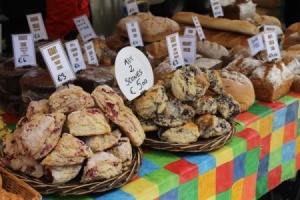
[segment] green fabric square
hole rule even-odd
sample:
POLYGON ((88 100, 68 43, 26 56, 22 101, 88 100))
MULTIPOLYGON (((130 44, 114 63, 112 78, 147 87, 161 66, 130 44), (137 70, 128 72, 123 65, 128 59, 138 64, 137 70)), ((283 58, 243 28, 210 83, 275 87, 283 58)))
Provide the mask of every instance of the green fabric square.
POLYGON ((287 95, 283 97, 278 100, 278 102, 281 102, 287 105, 289 105, 295 102, 296 100, 297 102, 297 98, 290 96, 287 95))
POLYGON ((243 153, 247 151, 247 141, 241 138, 237 137, 233 137, 231 141, 225 145, 231 147, 233 151, 234 158, 243 153))
POLYGON ((198 178, 196 178, 184 184, 179 186, 178 194, 178 198, 179 200, 198 199, 198 178))
POLYGON ((180 159, 180 157, 176 156, 175 155, 168 152, 160 151, 150 150, 145 154, 142 156, 150 160, 156 164, 162 167, 164 167, 166 165, 176 161, 180 159))
POLYGON ((10 130, 14 130, 16 126, 17 123, 13 123, 11 124, 7 124, 7 126, 10 130))
POLYGON ((45 199, 50 200, 93 200, 94 198, 87 196, 47 196, 47 198, 45 199))
POLYGON ((297 136, 300 136, 300 117, 297 122, 297 136))
POLYGON ((287 162, 283 164, 282 165, 282 175, 281 180, 282 182, 291 178, 295 177, 296 175, 296 169, 295 171, 296 167, 295 160, 292 160, 287 162))
POLYGON ((171 172, 165 169, 160 169, 143 177, 143 179, 147 180, 158 185, 159 189, 159 194, 162 195, 167 192, 175 188, 179 185, 179 179, 178 175, 171 172))
POLYGON ((257 180, 256 184, 257 182, 256 187, 256 197, 257 199, 261 197, 266 193, 268 192, 268 174, 263 175, 259 180, 257 180))
POLYGON ((227 200, 231 199, 231 195, 232 191, 231 189, 229 190, 228 190, 222 193, 218 194, 217 193, 216 200, 227 200))
POLYGON ((280 165, 281 165, 282 159, 282 147, 279 148, 274 151, 270 153, 269 160, 269 164, 268 171, 270 171, 276 167, 280 165))
POLYGON ((256 104, 255 105, 250 108, 249 108, 247 112, 258 115, 261 118, 273 112, 273 110, 262 105, 256 104))
POLYGON ((247 152, 246 154, 245 177, 253 174, 257 172, 258 171, 259 161, 260 147, 257 147, 247 152))
POLYGON ((245 124, 243 122, 236 120, 235 120, 233 124, 234 124, 236 133, 237 133, 245 129, 245 124))

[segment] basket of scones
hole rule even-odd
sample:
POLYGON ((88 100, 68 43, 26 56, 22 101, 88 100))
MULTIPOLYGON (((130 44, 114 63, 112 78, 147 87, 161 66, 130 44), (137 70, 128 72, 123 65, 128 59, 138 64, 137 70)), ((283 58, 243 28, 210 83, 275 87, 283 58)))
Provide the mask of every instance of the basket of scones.
POLYGON ((98 86, 90 95, 80 87, 72 85, 68 85, 60 88, 47 99, 38 101, 32 101, 29 105, 26 115, 18 122, 14 131, 3 139, 1 163, 5 168, 30 185, 42 194, 79 195, 102 192, 120 187, 129 181, 137 174, 141 164, 141 150, 139 146, 144 142, 145 134, 139 121, 130 109, 124 105, 122 98, 115 93, 111 88, 105 85, 98 86))
POLYGON ((224 92, 222 81, 219 71, 213 70, 203 70, 193 64, 175 71, 159 82, 142 95, 133 101, 132 106, 140 119, 143 127, 146 133, 146 138, 143 145, 156 149, 177 152, 206 152, 220 148, 230 140, 235 135, 235 129, 233 125, 233 120, 240 112, 240 107, 238 102, 234 100, 232 96, 224 92))

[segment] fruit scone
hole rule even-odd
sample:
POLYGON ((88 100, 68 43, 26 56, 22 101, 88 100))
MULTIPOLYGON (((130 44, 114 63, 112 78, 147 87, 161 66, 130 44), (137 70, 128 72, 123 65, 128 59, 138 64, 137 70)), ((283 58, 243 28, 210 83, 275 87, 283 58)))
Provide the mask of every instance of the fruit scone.
POLYGON ((126 137, 122 137, 118 142, 118 143, 111 148, 107 150, 107 152, 112 154, 117 157, 121 159, 122 163, 122 165, 123 169, 127 169, 130 165, 132 162, 132 148, 130 142, 130 140, 126 137))
POLYGON ((80 171, 82 167, 80 163, 79 165, 64 166, 54 167, 46 167, 45 170, 45 178, 49 181, 54 184, 63 184, 71 180, 77 176, 80 171))
POLYGON ((207 114, 216 114, 217 112, 217 103, 215 99, 211 96, 207 95, 201 97, 195 101, 191 102, 191 106, 195 109, 196 113, 200 115, 207 114))
POLYGON ((220 77, 220 72, 215 70, 208 70, 202 69, 203 73, 204 71, 205 76, 209 82, 210 86, 209 84, 209 89, 218 94, 223 93, 224 91, 224 89, 221 76, 220 77))
POLYGON ((48 114, 50 109, 49 107, 48 100, 44 99, 43 100, 35 101, 31 101, 27 109, 26 116, 28 119, 29 120, 33 119, 36 115, 37 116, 45 114, 48 114))
POLYGON ((217 109, 221 116, 225 119, 230 122, 232 122, 237 115, 241 113, 240 106, 238 102, 230 95, 226 93, 221 93, 223 94, 217 94, 213 97, 216 99, 217 103, 217 109))

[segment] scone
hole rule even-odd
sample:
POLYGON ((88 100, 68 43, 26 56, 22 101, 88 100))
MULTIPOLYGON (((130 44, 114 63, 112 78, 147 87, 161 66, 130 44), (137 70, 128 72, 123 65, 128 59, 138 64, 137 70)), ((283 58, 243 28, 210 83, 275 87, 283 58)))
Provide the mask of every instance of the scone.
POLYGON ((210 84, 209 87, 209 89, 218 94, 223 93, 224 90, 222 80, 220 74, 220 72, 215 70, 203 70, 204 73, 206 77, 210 84))
POLYGON ((130 140, 126 137, 122 137, 118 142, 116 145, 111 148, 107 150, 107 152, 112 154, 122 160, 122 166, 125 170, 132 162, 132 148, 130 142, 130 140))
POLYGON ((207 114, 216 114, 217 112, 217 103, 215 99, 211 96, 208 96, 206 95, 201 97, 195 101, 191 102, 191 106, 195 109, 196 113, 200 115, 207 114))
POLYGON ((86 109, 73 112, 72 113, 68 115, 67 122, 67 127, 69 128, 70 134, 74 135, 75 136, 89 136, 98 135, 109 134, 111 131, 110 127, 102 111, 98 108, 89 108, 91 109, 86 109))
POLYGON ((191 65, 190 66, 182 68, 178 70, 176 70, 171 80, 171 87, 173 95, 180 100, 184 102, 189 101, 193 101, 197 99, 205 94, 209 86, 209 83, 206 78, 204 74, 197 66, 191 65))
POLYGON ((47 114, 49 113, 49 109, 48 100, 44 99, 43 100, 37 101, 32 101, 30 102, 28 107, 27 110, 26 117, 30 120, 36 116, 40 115, 47 114))
POLYGON ((157 131, 158 130, 158 126, 152 121, 154 120, 149 120, 139 119, 141 123, 141 125, 144 131, 147 132, 157 131))
POLYGON ((77 176, 82 166, 80 165, 71 165, 71 166, 53 167, 46 167, 45 172, 45 178, 49 181, 54 184, 63 184, 71 180, 77 176))
POLYGON ((231 95, 224 93, 222 94, 217 94, 213 97, 216 99, 217 103, 217 107, 218 111, 223 118, 230 122, 233 121, 236 116, 241 113, 240 107, 238 102, 234 100, 234 99, 231 95))
POLYGON ((198 138, 200 135, 197 125, 191 122, 179 127, 173 128, 168 129, 168 130, 161 134, 161 139, 164 141, 172 143, 185 144, 196 142, 198 138))
POLYGON ((61 87, 54 93, 49 97, 49 100, 50 112, 56 112, 69 113, 74 111, 92 107, 94 106, 94 102, 90 94, 84 91, 81 87, 76 86, 69 84, 71 85, 61 87))
POLYGON ((81 141, 70 134, 64 133, 55 148, 42 162, 43 165, 48 166, 66 166, 80 164, 87 158, 90 158, 93 154, 90 148, 81 141))
POLYGON ((113 146, 118 142, 121 137, 121 133, 118 129, 114 131, 113 131, 109 134, 102 135, 96 136, 87 137, 82 139, 86 145, 90 147, 91 148, 93 152, 97 152, 102 151, 109 148, 113 146))
POLYGON ((219 118, 218 117, 214 115, 207 114, 199 117, 195 120, 195 122, 199 129, 200 134, 200 138, 209 138, 222 135, 224 134, 228 134, 230 132, 231 128, 231 126, 225 119, 219 118))
POLYGON ((130 109, 124 105, 124 103, 122 99, 113 89, 108 86, 104 85, 100 85, 93 91, 92 96, 97 104, 111 121, 112 121, 129 137, 133 145, 140 146, 143 142, 145 138, 145 133, 142 127, 140 122, 130 109))
POLYGON ((97 152, 99 153, 95 153, 92 157, 88 159, 86 166, 85 165, 83 175, 81 181, 83 183, 90 182, 98 180, 108 179, 114 177, 122 172, 122 160, 116 157, 112 154, 105 152, 97 152))
POLYGON ((173 99, 168 102, 166 107, 163 113, 159 115, 153 120, 157 125, 167 127, 173 127, 180 126, 189 121, 193 118, 195 114, 195 110, 190 106, 182 103, 176 99, 173 99))
POLYGON ((56 145, 61 135, 62 128, 66 118, 65 114, 59 113, 53 113, 49 114, 37 116, 23 126, 21 131, 20 138, 24 149, 26 154, 30 157, 36 159, 40 159, 44 157, 51 152, 56 145))
POLYGON ((137 113, 140 116, 144 119, 150 119, 154 118, 157 114, 161 114, 164 110, 166 108, 166 104, 168 100, 164 87, 160 85, 155 85, 145 92, 145 94, 141 95, 141 96, 134 100, 134 109, 137 113))

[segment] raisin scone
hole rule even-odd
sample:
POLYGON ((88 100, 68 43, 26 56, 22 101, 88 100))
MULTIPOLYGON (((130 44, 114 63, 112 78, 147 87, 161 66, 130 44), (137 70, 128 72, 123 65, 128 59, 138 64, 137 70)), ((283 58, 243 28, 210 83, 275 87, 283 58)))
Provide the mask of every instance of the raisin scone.
POLYGON ((140 146, 143 142, 145 138, 145 133, 142 127, 140 122, 134 114, 129 108, 125 106, 122 99, 113 89, 108 86, 104 85, 100 85, 93 91, 92 96, 99 107, 103 110, 107 117, 117 125, 130 139, 133 145, 140 146))
POLYGON ((94 106, 94 102, 90 94, 86 92, 80 87, 69 84, 71 85, 61 87, 54 93, 49 97, 49 100, 50 112, 57 112, 68 113, 86 108, 90 108, 94 106))
POLYGON ((49 107, 48 100, 44 99, 43 100, 35 101, 31 101, 27 109, 26 117, 30 120, 36 116, 46 114, 50 113, 49 112, 49 107))
POLYGON ((83 183, 90 182, 98 180, 108 179, 116 176, 122 172, 122 163, 121 159, 117 158, 117 157, 110 153, 104 152, 96 152, 98 153, 94 153, 92 157, 88 159, 86 166, 85 165, 83 175, 81 181, 83 183))
POLYGON ((179 127, 171 128, 161 134, 160 138, 164 141, 172 143, 185 144, 196 142, 198 138, 200 135, 197 125, 192 122, 189 122, 184 125, 179 127))
POLYGON ((146 132, 157 131, 159 129, 157 125, 152 121, 154 120, 148 120, 140 119, 141 125, 144 131, 146 132))
POLYGON ((173 76, 171 80, 171 87, 173 95, 180 100, 184 102, 189 101, 193 101, 197 99, 205 94, 209 86, 209 83, 204 74, 197 66, 191 65, 187 67, 185 67, 175 71, 173 76))
POLYGON ((202 70, 204 73, 206 77, 210 84, 209 87, 209 89, 218 94, 223 93, 224 90, 222 80, 220 74, 220 72, 215 70, 202 70))
POLYGON ((109 124, 102 111, 98 108, 89 108, 91 109, 86 109, 73 112, 72 113, 68 115, 67 122, 67 127, 69 128, 70 134, 74 135, 75 136, 89 136, 98 135, 109 134, 111 131, 109 124))
POLYGON ((86 145, 90 147, 91 148, 93 152, 97 152, 102 151, 111 147, 118 143, 118 142, 121 137, 121 133, 118 129, 114 131, 113 131, 109 134, 102 135, 96 136, 87 137, 82 139, 86 145))
POLYGON ((132 148, 130 142, 130 140, 126 137, 122 137, 118 142, 118 143, 111 148, 106 151, 121 159, 122 163, 122 166, 125 170, 132 162, 132 148))
POLYGON ((30 157, 36 159, 40 159, 44 157, 53 150, 60 138, 63 125, 65 121, 66 117, 63 113, 53 113, 49 114, 37 116, 32 120, 25 124, 22 128, 20 136, 21 141, 26 154, 30 157))
POLYGON ((198 117, 195 121, 195 122, 199 129, 200 134, 200 138, 209 138, 222 135, 227 134, 229 133, 231 129, 231 125, 224 119, 218 117, 214 115, 208 114, 198 117))
POLYGON ((217 103, 217 107, 218 111, 222 117, 230 122, 233 121, 236 116, 241 113, 240 106, 238 102, 230 95, 226 93, 222 93, 224 94, 217 94, 213 97, 216 99, 217 103))
POLYGON ((80 165, 73 165, 69 166, 53 167, 46 167, 45 170, 45 178, 50 182, 54 184, 63 184, 71 180, 77 176, 80 171, 80 169, 83 167, 80 165))
POLYGON ((42 162, 43 165, 48 166, 66 166, 80 164, 87 158, 90 158, 93 154, 92 150, 80 140, 76 138, 70 134, 64 133, 58 143, 54 149, 42 162))
POLYGON ((193 102, 191 102, 191 106, 195 109, 196 113, 200 115, 207 114, 216 114, 217 112, 217 103, 215 99, 211 96, 208 96, 207 95, 200 97, 200 98, 193 102))
POLYGON ((168 99, 166 92, 163 86, 160 85, 156 85, 152 87, 141 96, 134 100, 134 109, 137 113, 140 116, 145 119, 150 119, 155 118, 157 114, 161 114, 166 107, 166 106, 168 99))
POLYGON ((195 116, 195 110, 190 106, 186 104, 181 103, 180 101, 174 98, 168 102, 166 107, 163 113, 159 115, 153 120, 157 125, 167 127, 173 127, 180 126, 189 121, 195 116))

